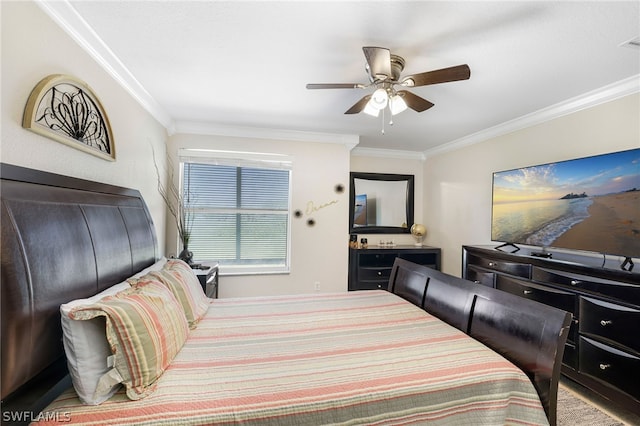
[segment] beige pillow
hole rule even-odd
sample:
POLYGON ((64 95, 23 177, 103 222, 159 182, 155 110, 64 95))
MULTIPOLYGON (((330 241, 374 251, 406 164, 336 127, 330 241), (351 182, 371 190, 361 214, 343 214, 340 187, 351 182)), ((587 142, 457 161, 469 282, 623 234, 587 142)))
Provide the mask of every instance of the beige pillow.
POLYGON ((153 392, 159 378, 182 347, 188 335, 188 326, 182 307, 167 287, 159 282, 149 281, 132 288, 105 298, 93 305, 77 308, 71 311, 70 316, 77 320, 88 320, 101 316, 106 317, 107 339, 115 356, 114 368, 103 375, 98 384, 98 389, 112 388, 115 383, 124 383, 128 397, 134 400, 143 398, 153 392))
MULTIPOLYGON (((147 277, 159 280, 171 290, 183 307, 188 321, 191 328, 194 328, 207 311, 210 305, 211 301, 205 294, 199 281, 195 274, 189 265, 182 261, 177 259, 171 259, 165 265, 162 270, 149 273, 147 277)), ((130 281, 131 286, 136 285, 134 281, 130 281)))

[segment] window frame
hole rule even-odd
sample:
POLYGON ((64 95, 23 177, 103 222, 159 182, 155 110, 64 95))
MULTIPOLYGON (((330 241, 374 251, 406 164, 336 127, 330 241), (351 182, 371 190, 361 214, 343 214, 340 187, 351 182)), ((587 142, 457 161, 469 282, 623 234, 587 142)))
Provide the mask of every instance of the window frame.
MULTIPOLYGON (((274 265, 265 264, 245 265, 224 265, 222 261, 215 259, 208 259, 199 257, 197 252, 194 253, 196 263, 211 261, 219 261, 219 275, 252 275, 287 274, 291 273, 291 248, 292 240, 291 236, 292 216, 292 157, 280 154, 211 150, 201 149, 180 149, 178 153, 179 171, 179 189, 182 194, 184 190, 184 175, 185 163, 194 163, 231 166, 239 168, 250 168, 284 170, 288 172, 287 210, 283 214, 287 215, 286 224, 287 228, 286 239, 286 255, 284 264, 274 265)), ((248 210, 252 214, 261 214, 259 212, 248 210)), ((236 210, 236 214, 241 214, 241 210, 236 210)), ((176 244, 178 248, 180 243, 178 238, 176 244)))

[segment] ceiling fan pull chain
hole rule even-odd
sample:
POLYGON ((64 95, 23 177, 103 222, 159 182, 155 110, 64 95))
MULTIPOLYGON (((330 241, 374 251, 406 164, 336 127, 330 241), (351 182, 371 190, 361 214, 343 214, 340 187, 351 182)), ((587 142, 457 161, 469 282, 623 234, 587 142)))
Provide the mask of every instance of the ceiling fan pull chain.
POLYGON ((385 123, 385 109, 382 109, 382 127, 381 134, 384 135, 385 133, 384 125, 385 123))

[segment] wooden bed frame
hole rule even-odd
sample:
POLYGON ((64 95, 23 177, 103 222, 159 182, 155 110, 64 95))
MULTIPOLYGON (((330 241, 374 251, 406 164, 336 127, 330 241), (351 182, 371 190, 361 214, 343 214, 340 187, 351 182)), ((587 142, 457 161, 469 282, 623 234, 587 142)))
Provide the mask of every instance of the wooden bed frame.
MULTIPOLYGON (((1 336, 2 342, 1 379, 3 421, 7 412, 14 424, 27 423, 63 391, 71 386, 62 343, 59 306, 74 299, 89 297, 127 278, 155 262, 159 257, 153 222, 139 191, 4 164, 0 164, 2 209, 1 336)), ((568 332, 570 314, 398 259, 394 266, 388 289, 463 331, 500 353, 522 369, 531 379, 538 392, 551 424, 555 424, 556 394, 564 345, 568 332)))
POLYGON ((1 302, 1 385, 2 413, 9 412, 16 423, 28 423, 62 391, 72 385, 68 374, 62 341, 59 305, 75 299, 89 297, 127 278, 155 262, 158 257, 155 229, 146 205, 138 191, 5 164, 1 164, 1 302))
POLYGON ((469 335, 504 356, 527 374, 537 391, 551 425, 556 425, 557 393, 564 349, 572 317, 570 313, 498 290, 484 286, 397 258, 392 269, 388 290, 402 297, 469 335))

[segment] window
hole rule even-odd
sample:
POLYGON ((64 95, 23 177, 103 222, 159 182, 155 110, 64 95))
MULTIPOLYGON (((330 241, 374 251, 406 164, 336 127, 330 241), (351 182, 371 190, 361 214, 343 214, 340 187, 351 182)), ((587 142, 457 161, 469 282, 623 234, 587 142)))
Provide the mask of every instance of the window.
POLYGON ((192 156, 181 156, 182 186, 185 209, 192 222, 189 248, 194 254, 195 259, 210 259, 219 261, 221 273, 231 274, 289 272, 290 186, 290 163, 281 161, 238 160, 230 158, 217 158, 202 156, 192 156))

